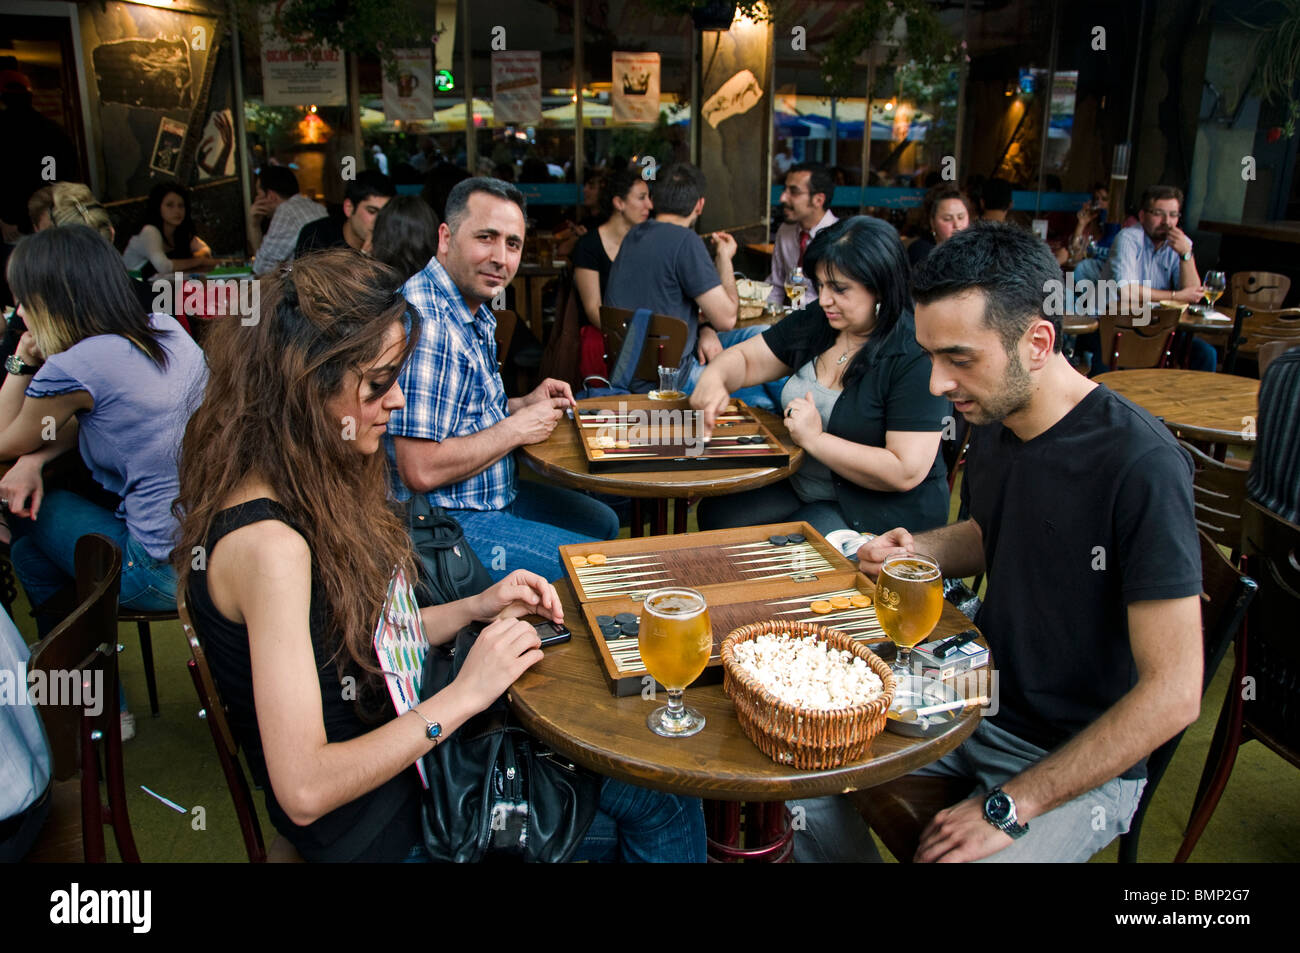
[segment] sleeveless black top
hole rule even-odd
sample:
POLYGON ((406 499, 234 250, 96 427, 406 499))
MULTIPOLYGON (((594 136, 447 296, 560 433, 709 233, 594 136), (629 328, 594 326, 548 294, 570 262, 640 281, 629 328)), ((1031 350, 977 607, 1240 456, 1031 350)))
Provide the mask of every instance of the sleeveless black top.
MULTIPOLYGON (((219 691, 229 711, 230 728, 246 754, 255 783, 265 789, 267 810, 274 827, 309 861, 399 861, 405 859, 413 845, 422 842, 419 811, 420 782, 413 766, 374 790, 338 808, 306 826, 296 825, 281 808, 269 783, 256 717, 247 626, 234 624, 217 610, 209 597, 206 570, 194 570, 189 578, 188 599, 194 622, 219 691)), ((346 700, 332 651, 325 645, 327 601, 313 568, 309 620, 327 740, 336 744, 359 736, 373 729, 359 718, 352 700, 346 700)), ((299 530, 281 503, 262 497, 219 512, 205 544, 209 555, 225 535, 249 524, 265 520, 277 520, 299 530)))

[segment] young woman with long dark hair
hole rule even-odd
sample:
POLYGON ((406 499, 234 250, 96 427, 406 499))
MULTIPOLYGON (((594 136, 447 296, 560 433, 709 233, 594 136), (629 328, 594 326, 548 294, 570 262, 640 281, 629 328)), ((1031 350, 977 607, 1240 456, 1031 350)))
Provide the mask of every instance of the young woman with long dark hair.
POLYGON ((147 201, 144 224, 139 232, 131 238, 123 252, 123 262, 129 271, 139 270, 146 279, 156 273, 168 276, 212 263, 212 253, 206 243, 198 237, 190 209, 189 191, 176 182, 161 182, 152 187, 147 201))
MULTIPOLYGON (((390 505, 381 439, 389 414, 405 404, 396 378, 417 343, 419 320, 405 334, 403 320, 408 308, 393 270, 352 250, 334 249, 300 258, 264 282, 260 321, 251 327, 224 321, 206 342, 211 374, 205 400, 190 422, 182 445, 177 512, 182 520, 175 565, 237 736, 248 752, 256 776, 267 781, 267 806, 274 826, 309 860, 417 860, 425 858, 420 819, 420 784, 413 765, 434 746, 427 731, 436 723, 444 739, 498 698, 524 671, 543 657, 535 630, 517 617, 533 612, 561 621, 562 611, 555 589, 540 577, 520 569, 475 597, 419 611, 423 631, 430 644, 444 644, 468 623, 487 622, 452 685, 397 717, 378 667, 372 637, 397 568, 414 578, 413 554, 404 522, 390 505)), ((598 815, 578 856, 590 859, 703 860, 703 823, 700 802, 605 781, 598 815)))

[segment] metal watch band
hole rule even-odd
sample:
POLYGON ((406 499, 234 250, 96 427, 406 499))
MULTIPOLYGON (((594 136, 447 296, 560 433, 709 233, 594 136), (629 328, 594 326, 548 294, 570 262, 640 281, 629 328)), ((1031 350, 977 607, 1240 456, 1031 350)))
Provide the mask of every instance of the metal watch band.
POLYGON ((986 797, 983 808, 984 817, 988 822, 1014 839, 1024 836, 1029 831, 1028 824, 1020 825, 1014 818, 1016 812, 1014 799, 999 787, 993 789, 986 797), (1000 821, 993 819, 988 812, 988 801, 999 794, 1010 803, 1012 816, 1006 818, 1000 821))

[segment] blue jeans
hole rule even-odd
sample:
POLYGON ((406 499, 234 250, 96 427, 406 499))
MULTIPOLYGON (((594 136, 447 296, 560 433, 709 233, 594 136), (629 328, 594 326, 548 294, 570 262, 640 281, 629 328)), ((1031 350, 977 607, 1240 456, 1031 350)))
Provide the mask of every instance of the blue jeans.
MULTIPOLYGON (((768 389, 771 385, 757 385, 740 389, 732 395, 750 406, 775 412, 779 406, 779 387, 783 382, 778 382, 775 400, 768 389)), ((759 325, 717 333, 724 349, 739 344, 766 331, 769 326, 759 325)), ((692 392, 703 370, 693 353, 683 356, 682 363, 687 375, 685 389, 688 394, 692 392)))
POLYGON ((615 539, 619 533, 619 519, 610 507, 582 493, 525 480, 518 480, 515 501, 502 510, 484 511, 460 509, 447 511, 460 524, 471 547, 497 582, 512 571, 523 568, 553 581, 563 575, 558 546, 615 539))
MULTIPOLYGON (((574 861, 611 862, 702 863, 706 861, 706 836, 701 800, 652 791, 605 778, 602 784, 598 811, 583 841, 574 856, 574 861)), ((413 847, 405 862, 429 862, 429 856, 421 843, 413 847)))
POLYGON ((125 522, 112 512, 68 491, 54 490, 45 495, 37 521, 27 523, 21 536, 16 537, 11 548, 11 561, 31 604, 35 607, 49 600, 75 578, 75 547, 81 536, 97 532, 111 539, 123 552, 119 604, 127 608, 151 611, 175 610, 176 604, 176 578, 170 563, 150 556, 139 542, 129 534, 125 522))

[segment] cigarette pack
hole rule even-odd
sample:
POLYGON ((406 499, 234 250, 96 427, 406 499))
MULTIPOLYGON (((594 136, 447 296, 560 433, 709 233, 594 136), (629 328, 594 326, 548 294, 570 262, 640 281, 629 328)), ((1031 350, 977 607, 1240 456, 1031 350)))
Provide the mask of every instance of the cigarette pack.
POLYGON ((943 659, 935 658, 934 651, 947 639, 938 639, 916 646, 912 651, 910 661, 912 673, 928 678, 943 680, 986 665, 989 659, 989 650, 976 642, 970 642, 948 651, 943 659))

